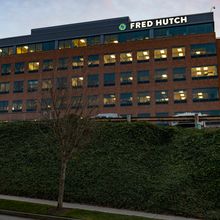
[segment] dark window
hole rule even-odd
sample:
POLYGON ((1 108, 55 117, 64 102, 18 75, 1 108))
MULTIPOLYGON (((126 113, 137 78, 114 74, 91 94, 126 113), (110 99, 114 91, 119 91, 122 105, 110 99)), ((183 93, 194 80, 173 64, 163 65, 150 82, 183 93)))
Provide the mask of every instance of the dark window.
POLYGON ((52 104, 52 100, 49 98, 44 98, 42 99, 41 100, 41 108, 42 110, 46 110, 51 109, 52 104))
POLYGON ((92 67, 99 66, 99 55, 89 55, 88 58, 88 66, 92 67))
POLYGON ((111 93, 113 94, 104 94, 104 100, 103 98, 104 106, 105 107, 114 107, 116 104, 116 98, 115 94, 111 93))
POLYGON ((203 24, 193 25, 187 26, 187 30, 188 34, 198 34, 209 33, 214 32, 214 24, 212 23, 206 23, 208 24, 203 24))
POLYGON ((34 92, 38 90, 38 80, 28 80, 28 89, 27 87, 28 91, 29 92, 34 92))
POLYGON ((91 95, 89 96, 88 97, 88 107, 90 108, 94 107, 98 107, 99 102, 98 104, 99 99, 98 101, 98 95, 91 95))
POLYGON ((192 90, 193 94, 193 102, 198 102, 211 101, 215 101, 219 100, 219 89, 217 88, 197 88, 199 89, 194 89, 192 90))
POLYGON ((60 70, 64 70, 68 69, 68 58, 60 58, 58 61, 58 68, 56 69, 60 70))
POLYGON ((53 60, 51 59, 47 59, 49 60, 44 60, 43 63, 43 71, 49 71, 53 70, 53 60))
POLYGON ((139 118, 146 118, 150 117, 150 113, 140 113, 136 116, 139 118))
POLYGON ((9 75, 11 72, 11 64, 2 64, 1 67, 1 74, 4 75, 9 75))
POLYGON ((42 43, 42 50, 45 51, 54 50, 55 48, 55 41, 49 41, 51 42, 46 42, 42 43))
POLYGON ((137 76, 137 81, 139 84, 144 83, 148 83, 149 81, 149 71, 147 70, 141 70, 143 71, 138 71, 137 76))
POLYGON ((16 100, 12 102, 12 112, 21 112, 22 110, 22 100, 16 100))
POLYGON ((181 81, 186 80, 186 68, 184 67, 177 67, 179 68, 174 68, 173 71, 173 81, 181 81))
POLYGON ((15 63, 15 74, 24 73, 25 67, 25 63, 23 62, 18 62, 20 63, 15 63))
POLYGON ((207 43, 205 44, 197 44, 191 45, 191 57, 200 57, 215 56, 216 54, 216 44, 214 43, 207 43))
POLYGON ((10 83, 8 82, 0 82, 0 94, 4 94, 9 93, 10 87, 10 83))
POLYGON ((67 78, 65 77, 60 77, 56 79, 56 88, 58 89, 62 89, 67 88, 67 78))
POLYGON ((15 81, 14 84, 14 91, 13 89, 14 93, 22 93, 24 89, 24 81, 15 81))
POLYGON ((42 44, 40 43, 36 43, 38 44, 32 44, 28 45, 28 52, 30 53, 42 51, 42 44))
POLYGON ((82 106, 82 96, 73 96, 72 99, 72 108, 81 108, 82 106))
POLYGON ((157 91, 155 92, 156 104, 167 104, 169 100, 168 95, 168 91, 157 91))
POLYGON ((33 99, 29 99, 31 100, 27 100, 26 103, 26 111, 29 112, 33 112, 37 110, 37 100, 33 99))
POLYGON ((156 112, 156 117, 168 117, 169 115, 169 113, 167 112, 158 112, 157 114, 156 112))
POLYGON ((132 97, 132 93, 121 93, 120 96, 120 106, 132 106, 132 102, 133 98, 132 97))
POLYGON ((134 31, 125 33, 121 33, 117 36, 119 36, 119 42, 124 42, 133 41, 140 40, 149 39, 149 30, 146 30, 142 31, 134 31))
POLYGON ((72 42, 72 40, 60 40, 58 43, 58 48, 60 49, 71 48, 72 42))
POLYGON ((87 40, 87 45, 90 46, 97 45, 101 43, 100 38, 100 36, 95 36, 93 37, 88 37, 87 40))
POLYGON ((87 86, 90 87, 98 87, 99 85, 99 75, 98 74, 94 74, 92 75, 88 75, 87 80, 87 86))
POLYGON ((115 84, 115 73, 105 73, 104 76, 104 86, 114 86, 115 84))
POLYGON ((130 72, 122 72, 120 76, 120 84, 123 85, 127 85, 132 84, 133 78, 132 73, 130 72))
POLYGON ((84 65, 84 60, 83 56, 74 56, 72 60, 72 67, 73 69, 83 67, 84 65))
POLYGON ((168 78, 167 69, 156 69, 155 72, 155 82, 167 82, 168 78))
POLYGON ((8 101, 0 101, 0 113, 8 112, 8 101))
POLYGON ((146 105, 150 104, 150 96, 149 92, 145 91, 141 92, 138 92, 137 96, 138 104, 139 105, 146 105))

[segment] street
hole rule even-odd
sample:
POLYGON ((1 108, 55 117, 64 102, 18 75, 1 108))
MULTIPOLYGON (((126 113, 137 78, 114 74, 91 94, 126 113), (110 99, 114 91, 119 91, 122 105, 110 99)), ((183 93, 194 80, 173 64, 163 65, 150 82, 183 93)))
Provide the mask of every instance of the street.
POLYGON ((0 220, 34 220, 32 219, 26 218, 14 217, 6 215, 0 215, 0 220))

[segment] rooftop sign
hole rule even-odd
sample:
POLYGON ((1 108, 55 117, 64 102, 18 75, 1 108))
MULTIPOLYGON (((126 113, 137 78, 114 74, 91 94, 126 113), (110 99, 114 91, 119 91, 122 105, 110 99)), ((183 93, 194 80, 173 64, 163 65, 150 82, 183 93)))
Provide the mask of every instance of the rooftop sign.
POLYGON ((165 18, 150 20, 146 20, 134 22, 131 22, 127 25, 123 23, 119 25, 119 30, 122 31, 126 30, 127 29, 131 30, 140 29, 144 29, 156 27, 165 26, 170 26, 175 25, 184 24, 188 23, 188 16, 176 16, 178 17, 173 17, 165 18))

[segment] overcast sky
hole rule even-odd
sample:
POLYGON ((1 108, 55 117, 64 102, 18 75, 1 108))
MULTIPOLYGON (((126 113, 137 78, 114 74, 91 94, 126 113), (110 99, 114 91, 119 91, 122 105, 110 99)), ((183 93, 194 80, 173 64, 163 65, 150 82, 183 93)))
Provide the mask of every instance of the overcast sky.
POLYGON ((215 17, 215 24, 217 37, 220 37, 220 0, 144 0, 0 0, 0 25, 1 29, 0 34, 0 38, 3 38, 30 34, 31 29, 36 28, 73 23, 110 18, 124 16, 130 16, 132 21, 149 19, 172 16, 198 13, 209 12, 212 6, 217 7, 214 11, 215 17))

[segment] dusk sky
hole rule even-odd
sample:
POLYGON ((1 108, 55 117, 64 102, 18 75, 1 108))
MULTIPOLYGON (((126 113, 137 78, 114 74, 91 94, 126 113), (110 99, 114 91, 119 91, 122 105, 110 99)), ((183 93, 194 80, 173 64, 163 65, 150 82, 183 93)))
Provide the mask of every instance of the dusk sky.
POLYGON ((0 14, 0 25, 1 27, 0 38, 3 38, 30 34, 31 29, 50 26, 74 23, 124 16, 130 16, 132 21, 149 19, 172 16, 198 13, 209 12, 212 6, 217 7, 214 11, 215 17, 215 24, 217 37, 220 37, 220 0, 162 0, 0 0, 1 13, 0 14))

